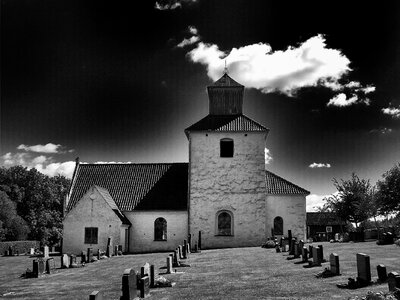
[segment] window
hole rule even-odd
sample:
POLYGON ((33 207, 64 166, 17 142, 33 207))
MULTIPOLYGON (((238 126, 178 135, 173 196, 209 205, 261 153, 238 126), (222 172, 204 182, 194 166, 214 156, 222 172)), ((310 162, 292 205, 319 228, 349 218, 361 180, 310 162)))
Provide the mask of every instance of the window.
POLYGON ((96 227, 85 227, 85 244, 97 244, 98 242, 98 228, 96 227))
POLYGON ((154 240, 159 241, 163 241, 167 240, 167 221, 163 218, 157 218, 154 223, 154 240))
POLYGON ((274 235, 283 235, 283 221, 282 217, 278 216, 276 218, 275 216, 274 223, 274 235))
POLYGON ((225 138, 220 140, 220 157, 233 157, 234 151, 234 143, 232 139, 225 138))
POLYGON ((224 211, 217 213, 217 228, 216 233, 217 235, 228 236, 233 235, 233 219, 232 214, 228 211, 224 211))

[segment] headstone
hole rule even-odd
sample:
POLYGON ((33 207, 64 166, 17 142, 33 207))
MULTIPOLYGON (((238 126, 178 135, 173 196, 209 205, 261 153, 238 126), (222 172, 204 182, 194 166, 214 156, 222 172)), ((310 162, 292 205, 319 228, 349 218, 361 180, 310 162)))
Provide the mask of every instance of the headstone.
POLYGON ((155 287, 155 267, 156 266, 152 265, 150 267, 150 286, 151 288, 155 287))
POLYGON ((139 282, 140 298, 146 298, 150 296, 150 290, 149 277, 147 276, 144 277, 139 280, 139 282))
POLYGON ((389 290, 390 292, 395 290, 396 288, 400 288, 400 275, 396 272, 390 272, 388 275, 388 284, 389 290))
POLYGON ((166 273, 169 274, 173 273, 172 266, 172 257, 170 256, 168 256, 166 261, 167 263, 167 269, 166 273))
POLYGON ((87 256, 83 250, 81 253, 81 264, 84 263, 88 262, 87 261, 87 256))
POLYGON ((335 233, 334 239, 335 241, 339 241, 340 237, 339 233, 335 233))
POLYGON ((191 253, 190 249, 190 245, 189 242, 186 246, 187 250, 186 248, 186 252, 187 254, 191 253))
POLYGON ((35 253, 35 249, 34 248, 30 248, 30 255, 34 255, 35 253))
POLYGON ((320 255, 320 260, 321 262, 325 262, 323 250, 323 245, 318 245, 319 249, 320 247, 320 253, 319 251, 320 255))
POLYGON ((44 246, 44 249, 43 254, 44 258, 48 258, 49 256, 49 247, 48 246, 44 246))
POLYGON ((311 245, 309 245, 309 250, 308 248, 309 252, 309 258, 312 258, 313 256, 313 246, 311 245))
POLYGON ((150 265, 147 261, 141 268, 140 278, 147 276, 150 276, 150 265))
POLYGON ((291 251, 291 247, 290 249, 292 238, 292 234, 291 230, 288 230, 288 235, 289 247, 289 251, 291 251))
POLYGON ((275 229, 271 228, 271 237, 274 237, 274 230, 275 229))
POLYGON ((102 293, 99 291, 93 291, 89 296, 89 300, 103 300, 102 293))
POLYGON ((38 274, 40 275, 45 273, 45 263, 44 259, 40 258, 38 260, 37 258, 38 264, 38 274))
POLYGON ((39 264, 37 260, 33 260, 32 275, 32 277, 37 278, 38 278, 39 274, 39 264))
POLYGON ((46 272, 47 274, 51 274, 53 269, 55 269, 55 264, 54 259, 53 257, 46 259, 46 272))
POLYGON ((101 251, 102 250, 98 249, 97 254, 97 259, 100 260, 101 256, 101 251))
POLYGON ((381 264, 380 263, 377 267, 378 280, 381 282, 386 282, 388 278, 387 275, 387 271, 385 265, 381 264))
POLYGON ((302 240, 299 241, 300 249, 303 249, 304 245, 304 241, 302 240))
POLYGON ((118 245, 115 245, 114 248, 114 256, 118 256, 118 245))
POLYGON ((122 254, 123 250, 122 245, 118 245, 118 255, 122 254))
POLYGON ((187 247, 185 244, 182 248, 182 259, 187 259, 187 247))
POLYGON ((87 261, 88 263, 92 262, 93 256, 93 248, 87 248, 87 261))
POLYGON ((357 272, 358 276, 357 277, 357 281, 361 281, 361 283, 368 284, 370 283, 371 279, 370 261, 370 257, 367 255, 363 253, 357 253, 356 257, 357 259, 357 272))
POLYGON ((202 247, 202 242, 201 235, 201 231, 199 231, 199 233, 198 237, 199 235, 198 240, 198 247, 201 251, 202 247))
POLYGON ((313 247, 312 249, 313 253, 312 257, 313 259, 313 265, 317 266, 321 265, 320 256, 320 248, 318 247, 313 247))
POLYGON ((296 242, 294 246, 294 258, 299 258, 300 256, 300 250, 301 252, 300 248, 300 244, 296 242))
POLYGON ((63 254, 61 257, 61 268, 68 268, 69 266, 69 258, 67 254, 63 254))
POLYGON ((173 258, 173 266, 177 267, 179 264, 178 254, 178 250, 177 249, 174 251, 173 258))
POLYGON ((179 259, 183 259, 182 251, 182 247, 180 244, 178 247, 179 259))
POLYGON ((336 253, 331 253, 330 256, 330 271, 335 275, 340 275, 339 257, 336 253))
POLYGON ((308 250, 306 246, 305 245, 302 249, 302 261, 304 262, 308 261, 308 250))
POLYGON ((137 299, 138 297, 137 276, 136 272, 132 269, 125 269, 125 270, 122 277, 122 295, 119 300, 130 300, 137 299))
POLYGON ((292 238, 290 244, 290 249, 289 247, 290 251, 289 249, 289 255, 294 255, 295 247, 296 239, 294 238, 292 238))
POLYGON ((188 237, 189 250, 191 250, 192 240, 192 236, 189 232, 188 237))
POLYGON ((106 251, 106 256, 111 257, 112 255, 112 237, 108 237, 106 251))

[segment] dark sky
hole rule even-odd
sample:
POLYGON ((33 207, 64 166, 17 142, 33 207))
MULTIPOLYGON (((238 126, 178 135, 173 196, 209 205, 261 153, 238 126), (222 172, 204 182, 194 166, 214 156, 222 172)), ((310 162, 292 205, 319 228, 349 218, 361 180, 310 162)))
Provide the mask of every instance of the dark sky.
MULTIPOLYGON (((172 10, 175 1, 159 2, 160 6, 171 5, 170 9, 155 9, 155 1, 99 1, 1 0, 1 152, 3 165, 20 162, 33 166, 28 160, 37 158, 44 168, 51 162, 53 166, 73 160, 78 155, 82 161, 180 162, 188 160, 188 143, 183 130, 209 113, 206 88, 212 81, 207 72, 207 65, 194 62, 188 54, 200 42, 215 45, 228 55, 232 49, 260 43, 271 45, 272 52, 286 52, 289 46, 296 48, 313 37, 323 35, 327 48, 337 50, 350 61, 349 70, 337 81, 344 85, 352 81, 376 88, 368 97, 368 103, 359 101, 353 105, 339 106, 326 104, 340 92, 319 84, 299 88, 290 95, 281 91, 267 92, 249 86, 239 80, 240 73, 233 63, 228 69, 231 76, 246 85, 244 114, 271 129, 266 146, 273 158, 267 168, 320 196, 335 192, 331 178, 349 178, 352 171, 374 182, 400 159, 400 111, 400 52, 399 5, 394 1, 375 1, 370 4, 353 1, 305 1, 185 0, 172 10), (48 143, 62 145, 53 153, 42 153, 20 148, 48 143), (179 49, 177 44, 192 36, 198 37, 198 42, 179 49), (197 33, 189 32, 189 25, 196 29, 197 33), (323 167, 310 168, 314 162, 323 167)), ((279 79, 290 83, 288 78, 279 79)))

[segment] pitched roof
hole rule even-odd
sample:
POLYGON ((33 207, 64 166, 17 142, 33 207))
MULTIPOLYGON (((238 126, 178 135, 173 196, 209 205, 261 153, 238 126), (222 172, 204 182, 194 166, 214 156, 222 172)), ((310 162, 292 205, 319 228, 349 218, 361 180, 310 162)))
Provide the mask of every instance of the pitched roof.
POLYGON ((323 226, 330 225, 344 225, 347 223, 346 222, 339 219, 334 213, 328 212, 307 212, 306 215, 306 223, 308 226, 313 225, 325 225, 323 226))
POLYGON ((239 131, 268 131, 270 130, 255 121, 242 114, 237 115, 208 115, 196 123, 184 130, 186 134, 191 131, 202 131, 206 130, 215 131, 226 131, 230 132, 239 131))
POLYGON ((103 198, 109 205, 116 215, 119 217, 123 224, 132 225, 128 218, 119 210, 116 204, 113 199, 109 193, 110 192, 106 189, 95 185, 96 188, 103 198))
POLYGON ((131 211, 134 209, 183 210, 187 210, 188 170, 188 163, 163 163, 133 164, 129 163, 123 164, 81 164, 77 165, 71 187, 69 197, 69 201, 67 207, 67 212, 71 210, 93 184, 108 190, 110 196, 114 201, 117 207, 121 211, 131 211))
POLYGON ((265 172, 266 176, 266 186, 267 194, 278 195, 308 195, 311 193, 310 192, 300 187, 293 183, 288 181, 277 175, 271 172, 266 170, 265 172))
POLYGON ((210 86, 208 87, 245 87, 234 80, 226 73, 224 73, 222 77, 216 81, 210 86))

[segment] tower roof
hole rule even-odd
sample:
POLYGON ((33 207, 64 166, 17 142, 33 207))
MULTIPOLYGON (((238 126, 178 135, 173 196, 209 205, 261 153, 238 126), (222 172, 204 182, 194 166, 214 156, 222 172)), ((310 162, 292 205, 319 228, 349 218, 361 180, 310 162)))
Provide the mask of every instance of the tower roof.
POLYGON ((216 81, 210 86, 209 87, 245 87, 234 80, 226 73, 224 73, 222 77, 216 81))

